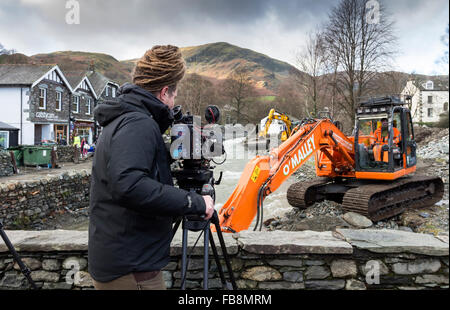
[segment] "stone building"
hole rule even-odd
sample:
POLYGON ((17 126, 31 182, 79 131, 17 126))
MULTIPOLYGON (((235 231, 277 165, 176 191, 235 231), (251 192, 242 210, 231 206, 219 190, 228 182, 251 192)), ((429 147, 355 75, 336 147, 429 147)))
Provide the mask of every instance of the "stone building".
POLYGON ((38 144, 46 140, 57 141, 61 139, 67 139, 69 132, 68 120, 69 118, 69 105, 71 98, 72 88, 65 76, 57 65, 41 64, 15 64, 13 65, 0 65, 0 121, 14 127, 19 128, 18 139, 19 144, 38 144))
MULTIPOLYGON (((96 99, 95 106, 107 100, 115 99, 120 85, 96 71, 94 66, 91 66, 90 71, 88 71, 87 76, 92 85, 97 96, 97 101, 96 99)), ((96 140, 101 131, 101 127, 95 120, 94 127, 94 141, 96 140)))
POLYGON ((440 115, 449 111, 449 98, 448 77, 445 79, 431 78, 427 80, 412 80, 408 81, 401 94, 402 98, 405 102, 409 103, 412 116, 414 122, 425 123, 434 123, 439 121, 440 115))
POLYGON ((85 138, 90 145, 94 140, 94 115, 93 111, 98 97, 90 80, 87 75, 87 71, 75 71, 73 72, 66 72, 67 78, 73 89, 73 93, 70 104, 70 113, 69 117, 70 121, 70 141, 72 141, 74 136, 80 136, 80 139, 85 138))

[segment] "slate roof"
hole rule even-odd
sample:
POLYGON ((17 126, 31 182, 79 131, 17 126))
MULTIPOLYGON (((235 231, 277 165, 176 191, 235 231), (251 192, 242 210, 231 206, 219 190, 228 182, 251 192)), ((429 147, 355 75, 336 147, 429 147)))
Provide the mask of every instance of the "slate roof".
POLYGON ((0 130, 19 130, 19 128, 14 127, 6 123, 0 121, 0 130))
POLYGON ((86 75, 86 71, 64 71, 64 75, 74 91, 76 90, 76 88, 84 78, 86 75))
POLYGON ((95 71, 89 71, 87 75, 94 89, 94 90, 99 98, 100 97, 102 92, 107 84, 108 82, 112 82, 112 81, 100 73, 95 71))
POLYGON ((436 77, 430 77, 426 78, 416 79, 415 83, 421 91, 448 91, 449 89, 449 83, 448 76, 444 77, 434 76, 436 77), (433 89, 427 89, 423 86, 429 81, 432 81, 434 85, 433 84, 433 89))
POLYGON ((0 67, 0 85, 31 85, 49 71, 56 65, 54 64, 9 64, 5 65, 3 63, 0 67))

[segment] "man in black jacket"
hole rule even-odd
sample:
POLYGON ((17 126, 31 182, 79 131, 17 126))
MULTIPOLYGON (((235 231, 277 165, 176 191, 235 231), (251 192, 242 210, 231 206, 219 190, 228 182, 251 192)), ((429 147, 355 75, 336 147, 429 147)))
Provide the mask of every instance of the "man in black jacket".
POLYGON ((185 64, 179 49, 173 46, 155 46, 140 59, 136 66, 133 78, 134 84, 126 84, 121 87, 116 100, 100 104, 95 110, 96 119, 103 128, 97 144, 92 171, 88 252, 89 272, 97 289, 165 289, 161 269, 168 264, 173 219, 185 215, 205 215, 206 220, 212 216, 214 209, 212 198, 208 196, 202 196, 174 187, 171 175, 168 155, 161 134, 165 132, 174 120, 171 112, 176 94, 176 85, 185 73, 185 64))

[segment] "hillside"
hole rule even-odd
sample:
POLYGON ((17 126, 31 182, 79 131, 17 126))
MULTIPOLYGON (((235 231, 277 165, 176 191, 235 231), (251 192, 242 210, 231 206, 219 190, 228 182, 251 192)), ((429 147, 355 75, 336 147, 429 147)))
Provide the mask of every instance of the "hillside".
MULTIPOLYGON (((273 93, 284 79, 288 77, 290 71, 297 69, 287 63, 272 58, 260 53, 223 42, 219 42, 204 45, 181 48, 183 56, 186 61, 188 74, 196 73, 210 79, 213 83, 227 78, 233 70, 239 66, 246 66, 251 72, 250 76, 255 87, 261 90, 266 90, 267 94, 273 93)), ((121 62, 125 65, 132 68, 138 59, 133 59, 121 62)))
MULTIPOLYGON (((187 74, 195 73, 207 78, 215 84, 226 78, 239 66, 246 66, 250 71, 251 80, 261 95, 275 95, 279 85, 289 76, 289 73, 293 71, 299 72, 296 68, 285 62, 280 61, 249 49, 243 48, 224 42, 208 44, 181 48, 182 52, 187 64, 187 74)), ((108 54, 71 51, 62 51, 52 53, 29 56, 17 53, 12 55, 0 55, 0 64, 7 63, 57 63, 63 71, 87 70, 92 62, 96 70, 121 84, 131 81, 131 73, 138 59, 119 61, 108 54)), ((432 79, 448 86, 448 76, 435 76, 431 77, 418 74, 411 74, 400 72, 385 72, 378 74, 371 87, 375 93, 380 89, 384 93, 397 94, 401 92, 408 79, 432 79)))
MULTIPOLYGON (((182 52, 187 64, 187 74, 196 73, 209 79, 215 84, 219 81, 227 78, 234 69, 239 66, 246 66, 250 71, 251 80, 255 86, 263 94, 269 95, 274 93, 282 81, 288 77, 290 71, 296 70, 293 66, 249 49, 242 48, 224 42, 221 42, 182 48, 182 52)), ((0 63, 57 63, 63 71, 87 70, 92 62, 99 72, 121 84, 130 80, 131 73, 138 59, 119 61, 113 57, 106 54, 72 51, 60 51, 51 53, 28 56, 22 54, 6 55, 0 56, 0 63)))
POLYGON ((26 56, 22 54, 4 55, 0 55, 0 64, 5 63, 33 63, 58 64, 63 71, 77 71, 88 70, 91 64, 94 64, 96 70, 113 80, 117 81, 121 84, 130 81, 130 74, 133 68, 130 68, 125 64, 119 61, 110 55, 98 53, 94 53, 71 51, 62 51, 45 54, 39 54, 31 56, 26 56))

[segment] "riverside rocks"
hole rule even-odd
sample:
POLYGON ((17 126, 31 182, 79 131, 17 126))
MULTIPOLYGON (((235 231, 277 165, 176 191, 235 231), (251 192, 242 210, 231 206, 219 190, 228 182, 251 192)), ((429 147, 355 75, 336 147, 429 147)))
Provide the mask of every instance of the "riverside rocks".
POLYGON ((372 226, 373 224, 371 220, 364 216, 354 212, 348 212, 344 214, 342 218, 348 223, 355 227, 360 228, 367 228, 372 226))
MULTIPOLYGON (((239 289, 247 289, 270 290, 274 289, 291 290, 324 290, 406 289, 448 289, 448 243, 430 235, 402 232, 401 239, 395 230, 385 230, 382 236, 386 243, 380 242, 380 238, 373 235, 379 230, 347 230, 340 230, 341 235, 305 231, 299 232, 248 232, 232 235, 226 234, 225 243, 229 251, 232 269, 239 289), (427 254, 422 246, 428 242, 427 254), (284 240, 280 239, 281 233, 287 233, 284 240), (376 243, 377 247, 369 246, 376 243)), ((6 231, 24 261, 32 270, 31 274, 39 289, 93 289, 93 282, 88 272, 87 249, 88 232, 58 230, 54 231, 6 231)), ((0 289, 24 289, 29 287, 27 281, 14 264, 12 257, 5 245, 0 244, 0 289)), ((176 234, 171 250, 171 261, 163 270, 163 277, 168 289, 179 289, 181 282, 181 231, 176 234)), ((186 289, 198 289, 202 287, 203 273, 202 242, 190 257, 186 280, 186 289)), ((212 256, 210 256, 209 281, 209 289, 222 289, 218 269, 212 256)), ((193 238, 187 243, 190 250, 196 240, 193 238)), ((222 260, 222 267, 226 266, 222 260)))

